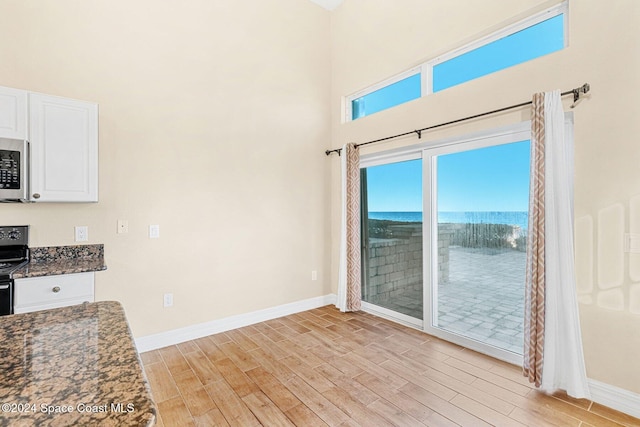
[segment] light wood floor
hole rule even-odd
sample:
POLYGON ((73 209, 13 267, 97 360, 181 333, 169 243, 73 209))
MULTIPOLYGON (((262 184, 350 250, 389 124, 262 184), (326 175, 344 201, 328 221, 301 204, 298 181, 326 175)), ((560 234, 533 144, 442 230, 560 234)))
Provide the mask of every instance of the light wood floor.
POLYGON ((365 313, 342 313, 330 306, 317 309, 145 353, 141 356, 160 415, 157 425, 169 427, 183 426, 358 426, 513 426, 640 426, 639 420, 586 400, 576 400, 561 394, 550 396, 534 390, 522 376, 519 368, 365 313))

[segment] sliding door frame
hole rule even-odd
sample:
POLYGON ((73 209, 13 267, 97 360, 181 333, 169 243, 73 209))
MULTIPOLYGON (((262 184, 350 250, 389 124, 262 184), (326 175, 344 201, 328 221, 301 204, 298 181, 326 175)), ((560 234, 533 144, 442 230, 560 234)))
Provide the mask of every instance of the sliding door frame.
MULTIPOLYGON (((430 334, 462 346, 514 364, 522 364, 522 355, 490 345, 439 327, 434 326, 437 322, 438 313, 436 309, 438 298, 438 229, 437 214, 438 210, 437 201, 437 160, 438 156, 514 143, 530 139, 530 128, 523 129, 519 126, 514 126, 511 131, 472 139, 465 138, 463 143, 454 141, 448 144, 423 149, 423 230, 425 250, 423 250, 424 258, 424 287, 423 298, 424 316, 423 330, 430 334)), ((522 297, 524 301, 524 282, 522 297)))
MULTIPOLYGON (((416 319, 394 311, 363 301, 362 306, 363 311, 418 329, 430 334, 484 353, 488 353, 485 345, 479 346, 477 342, 469 339, 459 339, 451 334, 443 334, 440 329, 432 327, 431 293, 434 268, 432 264, 432 252, 437 249, 432 241, 433 227, 432 220, 434 213, 431 205, 432 195, 432 178, 429 174, 428 164, 429 160, 425 158, 436 149, 458 145, 465 146, 513 142, 517 135, 523 139, 529 139, 530 131, 530 120, 512 125, 434 141, 421 143, 380 152, 362 155, 360 161, 360 168, 364 169, 370 167, 412 160, 422 159, 423 163, 423 307, 423 320, 416 319)), ((521 358, 506 357, 501 353, 494 356, 515 363, 520 362, 521 358)), ((367 252, 362 247, 363 255, 367 252)))
MULTIPOLYGON (((395 153, 391 151, 382 153, 378 155, 362 156, 360 161, 361 177, 366 176, 362 171, 366 171, 366 168, 414 160, 420 160, 422 157, 422 150, 409 150, 411 151, 395 153)), ((391 320, 416 329, 423 330, 423 320, 415 318, 363 300, 360 305, 364 311, 377 316, 391 320)), ((369 252, 368 243, 368 236, 363 232, 362 237, 361 250, 363 263, 362 274, 363 285, 368 276, 368 256, 369 252)), ((361 219, 364 221, 366 205, 364 203, 361 207, 361 219)), ((361 181, 361 191, 366 191, 366 182, 361 181)), ((362 221, 362 230, 366 228, 362 221)))
MULTIPOLYGON (((433 318, 432 306, 435 269, 433 253, 437 253, 437 241, 431 238, 436 230, 433 219, 437 218, 436 206, 433 202, 435 195, 434 188, 435 182, 434 177, 435 169, 430 167, 435 155, 445 150, 453 150, 458 145, 465 148, 458 151, 527 140, 530 140, 531 121, 525 121, 518 123, 464 135, 447 138, 369 154, 362 155, 360 161, 361 168, 422 158, 423 164, 423 309, 423 321, 417 323, 415 319, 369 303, 362 302, 363 311, 393 320, 462 346, 514 364, 522 365, 522 356, 511 352, 493 347, 475 340, 457 335, 432 326, 433 318)), ((565 115, 565 127, 569 133, 573 134, 573 113, 568 111, 565 115)))

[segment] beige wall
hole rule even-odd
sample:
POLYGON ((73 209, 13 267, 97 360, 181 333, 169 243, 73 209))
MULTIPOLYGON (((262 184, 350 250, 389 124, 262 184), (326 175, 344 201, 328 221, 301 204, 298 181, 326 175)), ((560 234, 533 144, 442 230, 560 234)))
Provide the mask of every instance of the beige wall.
POLYGON ((100 106, 100 203, 0 205, 0 224, 31 224, 31 246, 73 244, 73 225, 89 225, 89 243, 104 243, 108 271, 96 273, 96 294, 98 300, 118 300, 124 304, 134 335, 138 337, 330 293, 329 274, 328 163, 322 152, 330 146, 330 97, 329 39, 330 13, 310 2, 297 0, 160 1, 40 0, 0 0, 0 85, 97 102, 100 106), (129 220, 129 234, 116 234, 117 219, 129 220), (148 239, 148 225, 160 224, 160 239, 148 239), (174 293, 174 308, 162 308, 162 294, 174 293), (318 270, 318 281, 311 281, 311 270, 318 270))
MULTIPOLYGON (((342 124, 340 98, 407 69, 528 10, 551 4, 536 0, 474 2, 466 0, 443 1, 401 0, 393 1, 348 0, 332 14, 332 142, 336 148, 347 142, 363 142, 521 102, 530 98, 533 92, 557 89, 566 90, 590 82, 593 91, 575 110, 576 172, 575 198, 577 271, 586 362, 589 377, 636 393, 640 393, 640 368, 636 362, 640 343, 640 255, 625 254, 621 247, 624 232, 640 233, 640 150, 637 139, 640 129, 640 105, 633 95, 640 93, 640 34, 637 30, 640 19, 640 3, 634 0, 607 1, 601 0, 571 1, 570 6, 570 46, 564 50, 353 122, 342 124)), ((423 142, 529 119, 529 109, 517 111, 452 127, 423 136, 423 142)), ((339 163, 336 156, 332 161, 332 260, 337 260, 339 224, 339 163)), ((364 148, 363 153, 385 150, 391 147, 416 143, 415 135, 392 142, 364 148)), ((332 278, 338 274, 335 261, 332 265, 332 278)))
MULTIPOLYGON (((109 271, 97 273, 97 299, 122 301, 137 337, 335 292, 337 275, 339 174, 337 158, 326 159, 321 151, 351 141, 360 142, 527 100, 536 91, 571 88, 589 81, 593 93, 576 108, 576 178, 577 258, 583 332, 589 377, 640 393, 640 370, 632 361, 640 346, 640 258, 620 251, 621 231, 640 233, 640 192, 638 136, 640 108, 632 95, 640 93, 639 34, 640 4, 633 0, 584 0, 571 2, 570 47, 565 50, 351 123, 341 125, 341 97, 406 69, 534 7, 544 4, 539 0, 486 1, 348 0, 332 14, 305 0, 168 1, 0 0, 0 84, 100 103, 100 202, 96 204, 0 205, 0 224, 32 224, 31 246, 73 244, 73 225, 89 225, 90 243, 104 243, 109 271), (161 239, 151 240, 146 236, 148 224, 160 224, 161 239), (116 219, 129 219, 129 234, 116 234, 116 219), (162 309, 162 293, 174 292, 175 307, 162 309), (311 281, 311 270, 319 270, 319 281, 311 281)), ((428 134, 425 141, 528 119, 526 109, 428 134)), ((416 142, 413 137, 365 150, 367 152, 416 142)))

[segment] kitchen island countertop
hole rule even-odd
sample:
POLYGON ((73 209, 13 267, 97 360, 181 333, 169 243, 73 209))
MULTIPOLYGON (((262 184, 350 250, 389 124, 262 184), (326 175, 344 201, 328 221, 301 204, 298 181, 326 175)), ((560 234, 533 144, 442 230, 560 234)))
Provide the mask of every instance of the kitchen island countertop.
POLYGON ((151 426, 155 424, 156 409, 121 303, 108 301, 84 304, 49 310, 0 317, 0 426, 71 426, 79 425, 114 426, 151 426))

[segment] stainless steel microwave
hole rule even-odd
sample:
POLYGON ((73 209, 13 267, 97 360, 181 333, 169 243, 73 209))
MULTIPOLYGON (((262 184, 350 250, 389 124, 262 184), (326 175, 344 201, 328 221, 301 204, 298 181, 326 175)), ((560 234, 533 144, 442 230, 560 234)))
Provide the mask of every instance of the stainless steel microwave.
POLYGON ((29 145, 27 141, 15 139, 0 138, 0 202, 29 202, 29 145))

